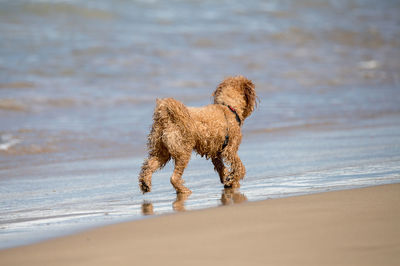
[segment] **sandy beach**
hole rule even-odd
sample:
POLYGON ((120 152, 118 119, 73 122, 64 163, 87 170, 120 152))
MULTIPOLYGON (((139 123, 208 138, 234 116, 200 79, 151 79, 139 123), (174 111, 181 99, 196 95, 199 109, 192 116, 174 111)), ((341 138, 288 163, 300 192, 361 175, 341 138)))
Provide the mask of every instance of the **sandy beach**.
POLYGON ((28 246, 2 250, 0 254, 0 265, 177 265, 369 265, 396 265, 400 259, 400 184, 392 184, 358 189, 332 192, 247 203, 236 205, 160 216, 143 220, 112 225, 28 246))

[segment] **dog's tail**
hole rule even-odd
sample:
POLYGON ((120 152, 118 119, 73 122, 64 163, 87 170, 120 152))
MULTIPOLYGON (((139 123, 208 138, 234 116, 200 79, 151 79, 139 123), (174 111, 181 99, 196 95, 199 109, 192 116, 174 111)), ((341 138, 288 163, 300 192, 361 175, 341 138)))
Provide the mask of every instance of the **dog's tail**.
POLYGON ((162 99, 157 99, 156 106, 154 113, 154 121, 160 121, 164 126, 166 121, 171 122, 177 126, 181 129, 187 131, 191 127, 192 121, 189 112, 188 108, 182 103, 172 98, 166 98, 162 99))
POLYGON ((193 122, 190 116, 188 108, 182 103, 172 98, 165 98, 163 99, 157 99, 155 108, 153 116, 154 121, 152 130, 150 134, 149 139, 148 145, 150 149, 159 143, 163 135, 170 133, 178 131, 187 136, 191 134, 190 131, 193 127, 193 122))

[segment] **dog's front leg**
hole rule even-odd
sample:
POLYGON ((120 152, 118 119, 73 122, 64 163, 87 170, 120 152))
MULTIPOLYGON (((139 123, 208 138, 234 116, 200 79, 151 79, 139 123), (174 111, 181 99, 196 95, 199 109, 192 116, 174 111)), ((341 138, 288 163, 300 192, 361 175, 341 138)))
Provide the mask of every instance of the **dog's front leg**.
POLYGON ((220 181, 223 185, 225 182, 226 176, 228 175, 228 171, 226 167, 224 165, 222 157, 219 154, 218 157, 212 158, 212 162, 214 166, 214 170, 218 173, 220 178, 220 181))
POLYGON ((227 188, 236 188, 240 187, 240 183, 239 182, 245 175, 246 170, 238 155, 236 153, 234 156, 227 158, 230 163, 231 167, 229 175, 225 178, 224 186, 227 188))

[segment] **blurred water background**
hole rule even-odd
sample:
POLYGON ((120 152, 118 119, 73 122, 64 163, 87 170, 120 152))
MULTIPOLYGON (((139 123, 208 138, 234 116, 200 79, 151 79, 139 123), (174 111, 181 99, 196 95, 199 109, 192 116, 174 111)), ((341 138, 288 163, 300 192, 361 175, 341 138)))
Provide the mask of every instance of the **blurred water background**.
POLYGON ((0 0, 0 248, 15 246, 69 233, 99 225, 141 218, 145 215, 204 208, 241 202, 365 186, 400 182, 400 1, 350 0, 346 1, 286 0, 211 1, 107 0, 18 0, 12 1, 0 0), (245 75, 255 83, 262 104, 243 125, 244 138, 239 153, 247 169, 247 174, 239 191, 223 190, 210 162, 194 156, 184 175, 187 186, 195 192, 188 198, 177 197, 169 181, 171 165, 153 176, 153 193, 142 196, 137 185, 137 176, 146 153, 146 139, 156 98, 173 97, 193 107, 212 103, 211 93, 224 77, 238 74, 245 75))

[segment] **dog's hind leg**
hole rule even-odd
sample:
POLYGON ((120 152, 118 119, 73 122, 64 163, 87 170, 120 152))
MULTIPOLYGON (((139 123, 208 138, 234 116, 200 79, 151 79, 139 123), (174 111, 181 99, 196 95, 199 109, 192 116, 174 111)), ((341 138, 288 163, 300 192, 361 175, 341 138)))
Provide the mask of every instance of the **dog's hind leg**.
POLYGON ((227 158, 231 166, 230 172, 229 174, 225 179, 224 186, 227 188, 236 188, 240 187, 240 183, 239 182, 245 175, 246 170, 238 155, 234 153, 234 155, 227 158))
POLYGON ((166 151, 164 154, 154 155, 150 154, 148 158, 144 161, 141 171, 139 175, 139 186, 143 194, 151 191, 151 181, 153 172, 161 168, 169 161, 170 157, 170 156, 166 151))
POLYGON ((219 174, 220 180, 221 183, 224 184, 226 176, 228 175, 228 171, 226 167, 225 167, 221 156, 220 155, 216 156, 218 157, 212 158, 212 162, 214 166, 214 170, 219 174))
POLYGON ((171 183, 175 189, 177 193, 179 193, 190 194, 191 192, 192 191, 183 185, 184 181, 182 178, 183 172, 187 165, 190 159, 191 153, 189 152, 186 154, 181 154, 178 156, 174 156, 175 166, 174 171, 172 176, 170 180, 171 183))

